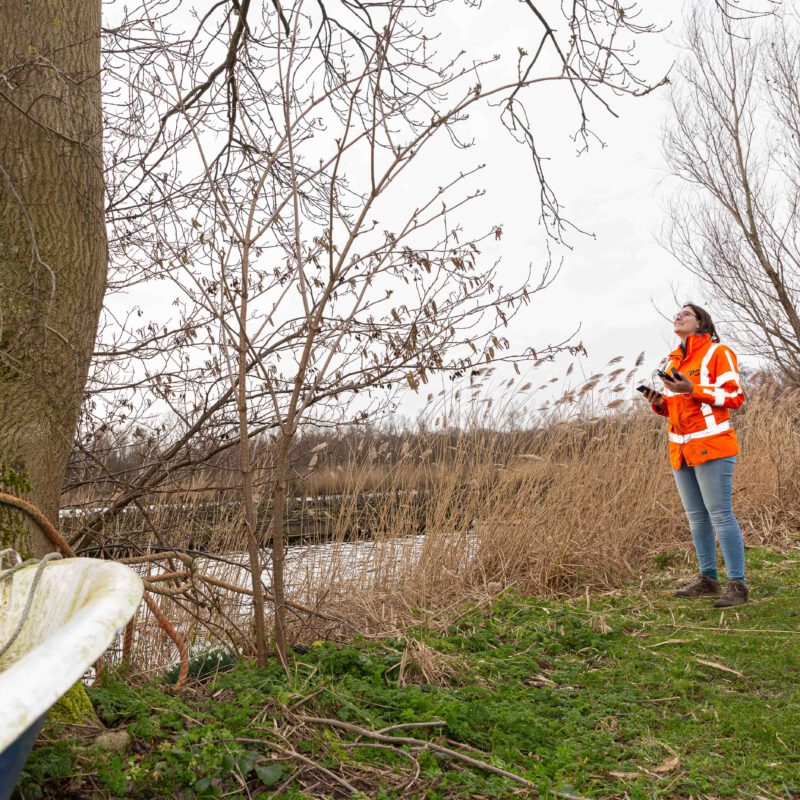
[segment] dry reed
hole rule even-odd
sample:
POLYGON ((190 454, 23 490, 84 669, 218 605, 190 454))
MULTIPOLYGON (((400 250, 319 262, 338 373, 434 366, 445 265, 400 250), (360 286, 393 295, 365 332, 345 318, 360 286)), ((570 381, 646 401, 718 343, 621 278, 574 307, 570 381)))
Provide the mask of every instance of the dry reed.
MULTIPOLYGON (((290 624, 294 641, 353 635, 403 634, 410 624, 445 625, 467 604, 482 603, 505 586, 529 595, 554 596, 615 587, 643 574, 657 552, 677 551, 690 563, 690 536, 668 464, 664 421, 642 406, 618 405, 603 415, 592 415, 585 395, 536 426, 505 430, 480 420, 460 430, 434 429, 423 434, 407 434, 389 448, 376 441, 336 467, 338 494, 324 499, 303 496, 286 509, 295 517, 303 543, 289 547, 287 562, 287 597, 318 615, 295 607, 290 624)), ((176 550, 201 550, 214 556, 196 555, 187 583, 185 561, 165 561, 141 567, 151 572, 183 570, 182 591, 169 592, 170 581, 159 583, 168 593, 160 601, 196 649, 215 644, 248 653, 251 640, 248 596, 203 581, 202 573, 244 588, 250 584, 245 564, 243 535, 237 504, 155 503, 140 531, 113 529, 115 541, 135 540, 137 549, 151 550, 165 539, 176 550)), ((734 419, 742 448, 734 489, 734 506, 748 543, 769 544, 797 530, 800 493, 800 398, 797 392, 777 393, 768 385, 757 390, 734 419)), ((131 661, 143 671, 160 667, 172 660, 171 644, 160 639, 154 619, 141 613, 131 661)))

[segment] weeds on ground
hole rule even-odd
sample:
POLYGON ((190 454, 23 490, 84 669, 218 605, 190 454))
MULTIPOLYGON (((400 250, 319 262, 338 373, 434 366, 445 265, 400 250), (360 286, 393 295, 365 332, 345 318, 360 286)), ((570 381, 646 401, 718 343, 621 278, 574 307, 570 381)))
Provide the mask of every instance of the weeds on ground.
POLYGON ((27 765, 19 790, 19 798, 242 798, 259 797, 490 798, 555 794, 598 798, 799 797, 800 787, 800 550, 781 553, 752 549, 748 554, 753 600, 748 606, 719 612, 707 601, 676 601, 669 593, 680 578, 664 557, 639 587, 561 602, 544 602, 505 592, 490 607, 471 611, 443 633, 417 628, 407 638, 340 645, 318 642, 293 657, 291 681, 276 666, 259 670, 245 663, 215 674, 177 695, 164 682, 135 687, 113 678, 90 693, 99 715, 109 727, 125 727, 131 737, 126 751, 107 752, 82 739, 40 741, 27 765))

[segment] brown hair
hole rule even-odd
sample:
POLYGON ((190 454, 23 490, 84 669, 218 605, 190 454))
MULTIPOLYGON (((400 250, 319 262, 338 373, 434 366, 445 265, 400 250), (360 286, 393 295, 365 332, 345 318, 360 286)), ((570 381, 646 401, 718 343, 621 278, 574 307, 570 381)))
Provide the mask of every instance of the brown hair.
POLYGON ((719 342, 719 336, 716 331, 714 323, 708 311, 698 305, 691 303, 684 303, 683 307, 689 307, 699 322, 698 333, 709 333, 712 341, 719 342))

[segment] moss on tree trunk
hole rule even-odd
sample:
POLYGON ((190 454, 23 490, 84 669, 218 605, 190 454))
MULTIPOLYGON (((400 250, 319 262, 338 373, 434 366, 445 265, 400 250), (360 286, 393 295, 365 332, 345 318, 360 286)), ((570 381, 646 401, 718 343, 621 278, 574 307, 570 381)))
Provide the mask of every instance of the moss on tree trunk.
POLYGON ((48 716, 48 724, 52 726, 52 731, 58 733, 56 729, 66 725, 73 725, 90 726, 98 728, 104 727, 96 715, 83 683, 79 682, 71 687, 66 694, 61 697, 51 709, 48 716))
MULTIPOLYGON (((32 558, 32 551, 30 545, 30 531, 26 520, 21 512, 7 506, 0 504, 0 550, 12 548, 24 559, 32 558)), ((0 461, 0 491, 19 497, 24 497, 32 491, 27 473, 5 464, 0 461)))

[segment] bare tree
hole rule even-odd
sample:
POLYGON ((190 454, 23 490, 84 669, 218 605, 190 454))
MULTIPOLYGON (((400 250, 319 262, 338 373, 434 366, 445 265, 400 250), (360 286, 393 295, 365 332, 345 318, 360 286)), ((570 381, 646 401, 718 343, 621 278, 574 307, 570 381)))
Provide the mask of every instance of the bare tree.
MULTIPOLYGON (((209 174, 221 187, 264 156, 250 140, 261 138, 283 113, 269 98, 281 86, 275 71, 274 42, 254 38, 253 28, 265 23, 251 3, 211 5, 184 34, 167 5, 149 0, 117 19, 109 19, 106 31, 106 83, 108 219, 111 238, 109 301, 96 356, 81 441, 113 432, 117 440, 152 443, 147 465, 132 481, 120 474, 107 515, 112 515, 143 495, 237 443, 236 392, 225 372, 216 317, 194 285, 180 276, 209 235, 210 211, 227 226, 209 182, 209 174), (143 307, 123 307, 113 299, 121 292, 163 293, 171 284, 175 289, 172 319, 143 307), (185 158, 187 145, 198 137, 209 158, 201 170, 185 158)), ((544 13, 536 3, 527 3, 528 30, 521 35, 528 44, 505 69, 506 84, 484 85, 502 58, 491 64, 471 64, 449 32, 433 33, 442 9, 436 3, 404 9, 402 47, 413 57, 383 65, 378 80, 372 75, 359 88, 360 98, 351 111, 352 122, 366 118, 371 98, 396 96, 397 110, 415 114, 455 147, 468 149, 461 117, 493 102, 512 136, 526 148, 533 162, 531 179, 540 192, 540 210, 548 231, 558 237, 569 225, 547 177, 534 132, 547 122, 529 114, 526 99, 537 84, 560 82, 574 102, 579 139, 590 142, 589 113, 593 102, 607 108, 611 92, 646 93, 651 87, 636 74, 635 38, 651 30, 634 3, 581 0, 561 12, 544 13), (427 81, 446 87, 453 103, 443 107, 441 97, 418 91, 427 81), (443 84, 436 71, 449 69, 449 83, 443 84)), ((327 99, 322 95, 333 85, 341 96, 353 88, 337 74, 347 57, 346 69, 358 75, 369 58, 376 64, 373 44, 393 9, 390 3, 345 3, 290 6, 274 12, 283 30, 293 17, 311 30, 312 40, 302 44, 319 89, 313 110, 342 111, 348 98, 327 99)), ((307 175, 296 199, 303 215, 325 216, 327 175, 307 175)), ((292 163, 284 152, 271 163, 270 185, 286 187, 292 180, 292 163)), ((276 423, 265 413, 255 417, 251 432, 257 435, 276 423)), ((271 289, 258 265, 253 289, 264 298, 271 289)), ((307 129, 301 134, 321 140, 324 132, 307 129)), ((202 277, 222 292, 222 284, 209 274, 202 277)), ((324 115, 302 122, 330 125, 324 115)), ((384 112, 379 102, 372 117, 378 122, 384 112)), ((337 202, 343 207, 350 199, 345 191, 337 202)), ((402 55, 397 37, 389 48, 402 55)), ((271 406, 262 391, 262 409, 271 406)))
MULTIPOLYGON (((501 220, 487 221, 480 230, 465 230, 460 220, 464 208, 481 200, 480 164, 464 164, 429 179, 418 165, 433 147, 453 149, 463 163, 470 143, 462 134, 468 115, 496 104, 507 128, 531 158, 545 229, 558 238, 569 225, 546 178, 526 100, 537 85, 560 81, 576 103, 580 135, 589 141, 588 106, 609 91, 643 94, 652 88, 634 75, 633 37, 651 28, 638 22, 635 8, 612 3, 575 2, 560 33, 531 2, 532 44, 504 71, 497 57, 471 59, 446 37, 426 34, 439 6, 416 7, 397 2, 342 5, 336 8, 299 0, 277 10, 217 7, 202 18, 192 36, 172 36, 163 20, 145 14, 139 42, 147 40, 148 70, 126 78, 162 109, 138 152, 124 136, 112 180, 112 216, 125 231, 117 240, 122 286, 142 281, 141 263, 154 279, 173 284, 180 321, 175 326, 112 327, 118 339, 108 351, 119 370, 123 349, 132 364, 121 376, 128 393, 147 387, 178 422, 179 433, 117 497, 106 515, 135 500, 181 463, 199 439, 206 453, 238 443, 244 518, 256 598, 260 590, 262 530, 248 440, 255 434, 273 431, 272 465, 261 492, 269 497, 271 592, 275 605, 277 653, 285 660, 283 569, 288 453, 300 427, 364 414, 364 394, 376 397, 401 382, 415 390, 437 372, 456 375, 500 359, 518 361, 538 354, 514 350, 502 332, 508 319, 551 279, 547 268, 534 285, 523 279, 504 288, 495 263, 483 263, 482 244, 502 237, 501 220), (417 188, 411 196, 401 183, 415 173, 417 188), (223 42, 224 63, 212 58, 223 42)), ((256 621, 258 650, 264 634, 256 621)))
POLYGON ((678 259, 700 279, 702 288, 732 322, 725 334, 752 353, 775 363, 786 378, 796 383, 800 378, 800 201, 800 55, 797 20, 787 12, 759 20, 735 23, 707 9, 694 11, 688 26, 687 51, 676 76, 672 97, 673 116, 664 137, 665 152, 674 173, 684 186, 672 205, 665 240, 678 259))
MULTIPOLYGON (((15 493, 25 493, 52 520, 57 514, 62 481, 72 445, 94 343, 106 283, 107 251, 104 217, 101 140, 100 55, 100 0, 60 4, 57 14, 51 4, 7 0, 0 11, 0 483, 15 493)), ((53 547, 38 531, 26 536, 18 521, 0 515, 0 544, 10 543, 22 551, 41 555, 53 547)))

